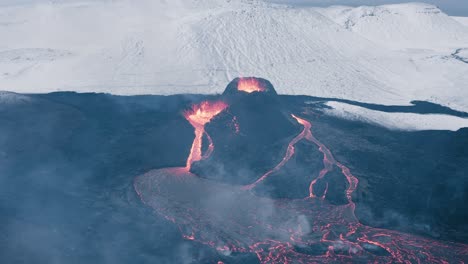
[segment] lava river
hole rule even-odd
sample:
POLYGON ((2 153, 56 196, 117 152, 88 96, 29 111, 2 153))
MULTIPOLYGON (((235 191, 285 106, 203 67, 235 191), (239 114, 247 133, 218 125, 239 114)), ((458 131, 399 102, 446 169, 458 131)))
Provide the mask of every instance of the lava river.
POLYGON ((301 127, 301 132, 293 138, 287 146, 284 157, 277 166, 259 176, 258 180, 246 186, 234 186, 199 177, 189 171, 192 163, 208 157, 215 147, 210 137, 204 129, 205 125, 228 107, 226 103, 218 101, 198 104, 184 114, 195 130, 195 138, 188 158, 186 167, 157 169, 137 177, 134 182, 134 188, 143 202, 178 227, 183 237, 215 248, 223 255, 242 253, 252 253, 256 255, 260 263, 341 263, 345 262, 402 263, 464 263, 467 257, 468 249, 467 245, 439 241, 390 230, 374 228, 362 225, 354 215, 355 205, 352 200, 352 195, 358 184, 358 180, 346 166, 335 160, 330 150, 312 135, 312 123, 304 118, 291 114, 291 121, 301 127), (305 141, 316 146, 323 155, 323 168, 318 175, 311 175, 310 185, 303 187, 309 189, 309 195, 301 199, 274 199, 256 196, 252 191, 259 183, 270 177, 284 165, 295 155, 295 145, 301 141, 305 141), (319 196, 314 193, 314 185, 319 181, 326 181, 327 173, 336 167, 340 171, 347 183, 346 196, 348 203, 343 205, 332 205, 325 198, 327 194, 326 190, 319 196), (208 149, 202 155, 202 146, 203 134, 209 140, 208 149))

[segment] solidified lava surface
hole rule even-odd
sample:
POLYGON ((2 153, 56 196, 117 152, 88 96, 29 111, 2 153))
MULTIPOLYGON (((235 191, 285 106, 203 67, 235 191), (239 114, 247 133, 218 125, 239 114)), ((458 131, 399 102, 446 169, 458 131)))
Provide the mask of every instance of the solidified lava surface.
POLYGON ((143 202, 177 226, 183 237, 215 248, 222 253, 255 253, 261 263, 361 262, 390 263, 461 263, 468 253, 465 244, 445 243, 395 231, 368 227, 359 223, 354 216, 353 207, 349 205, 335 206, 321 199, 313 198, 290 200, 284 199, 276 200, 259 197, 237 186, 228 185, 201 178, 181 168, 167 168, 151 171, 136 178, 134 186, 143 202))
MULTIPOLYGON (((142 202, 177 226, 183 238, 212 247, 222 254, 254 253, 260 263, 305 263, 324 262, 333 263, 356 262, 391 263, 465 263, 468 253, 468 245, 440 241, 396 231, 371 227, 361 224, 354 214, 355 206, 353 195, 359 183, 359 179, 353 175, 351 170, 333 156, 333 151, 314 136, 312 123, 301 113, 289 113, 286 107, 273 116, 279 122, 289 122, 290 126, 297 128, 299 132, 291 135, 279 153, 260 153, 264 155, 281 156, 280 160, 254 178, 249 184, 234 184, 211 179, 203 175, 211 172, 204 169, 192 171, 192 165, 209 161, 222 154, 223 147, 217 145, 225 143, 216 140, 215 129, 207 131, 206 126, 226 121, 228 112, 240 126, 234 126, 233 134, 245 137, 242 124, 248 123, 248 115, 238 117, 233 109, 246 98, 250 102, 259 102, 260 113, 270 113, 271 111, 262 112, 262 103, 274 101, 275 92, 271 85, 264 80, 251 78, 237 79, 231 83, 223 96, 216 100, 192 105, 190 111, 185 113, 186 118, 194 128, 195 136, 185 167, 163 168, 150 171, 135 178, 134 187, 142 202), (305 197, 295 199, 264 197, 255 192, 259 185, 280 173, 289 162, 300 155, 312 155, 304 151, 296 152, 298 144, 307 144, 317 150, 321 157, 317 162, 322 168, 315 174, 307 175, 310 180, 303 186, 305 197), (345 183, 346 189, 333 188, 336 181, 328 180, 333 175, 345 183), (332 204, 327 197, 341 195, 344 203, 332 204), (207 141, 208 147, 203 154, 203 138, 207 141), (331 192, 338 189, 341 194, 331 192)), ((230 175, 229 170, 223 174, 230 175)))

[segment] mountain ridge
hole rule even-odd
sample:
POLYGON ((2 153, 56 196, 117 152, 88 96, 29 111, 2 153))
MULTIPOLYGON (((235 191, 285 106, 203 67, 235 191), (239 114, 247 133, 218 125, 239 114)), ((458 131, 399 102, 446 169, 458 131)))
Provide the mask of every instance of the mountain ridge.
POLYGON ((0 46, 0 89, 25 93, 38 93, 69 90, 81 92, 105 92, 120 95, 194 93, 221 93, 225 83, 238 76, 258 76, 271 80, 280 94, 306 95, 340 98, 378 104, 408 104, 414 100, 429 101, 463 111, 468 111, 468 91, 463 88, 468 82, 468 65, 452 56, 458 50, 468 48, 468 28, 430 5, 416 3, 373 7, 346 8, 342 7, 319 8, 311 7, 297 8, 258 1, 211 1, 143 1, 136 4, 128 1, 98 2, 76 1, 65 3, 0 7, 0 34, 6 38, 0 46), (379 41, 381 32, 370 26, 376 15, 357 20, 359 26, 346 27, 346 19, 358 17, 362 14, 372 14, 376 10, 383 12, 384 18, 396 24, 382 31, 389 33, 388 39, 379 41), (430 28, 424 31, 423 45, 408 37, 416 38, 410 31, 400 32, 402 28, 425 28, 431 20, 440 22, 436 28, 430 28), (409 14, 400 19, 388 18, 384 9, 409 14), (415 14, 423 19, 411 26, 409 17, 415 14), (427 8, 429 13, 416 13, 427 8), (436 43, 437 38, 445 39, 436 43))

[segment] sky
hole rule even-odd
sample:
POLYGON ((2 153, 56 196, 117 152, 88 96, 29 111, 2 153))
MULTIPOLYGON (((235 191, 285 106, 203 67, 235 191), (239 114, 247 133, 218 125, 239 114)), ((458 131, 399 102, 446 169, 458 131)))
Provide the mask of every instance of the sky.
MULTIPOLYGON (((280 3, 284 3, 294 5, 326 6, 335 5, 347 5, 351 6, 370 5, 377 5, 397 3, 412 2, 423 2, 432 4, 436 5, 440 8, 446 13, 453 16, 464 16, 468 17, 468 0, 413 0, 415 1, 408 0, 404 1, 400 0, 264 0, 268 2, 280 3)), ((29 3, 52 2, 58 2, 75 1, 73 0, 0 0, 0 5, 22 4, 29 3)))
POLYGON ((378 5, 399 3, 412 2, 423 2, 432 4, 436 5, 446 13, 453 16, 468 16, 468 0, 422 0, 418 1, 386 0, 267 0, 270 2, 291 4, 298 5, 326 6, 335 5, 347 5, 351 6, 370 5, 378 5))

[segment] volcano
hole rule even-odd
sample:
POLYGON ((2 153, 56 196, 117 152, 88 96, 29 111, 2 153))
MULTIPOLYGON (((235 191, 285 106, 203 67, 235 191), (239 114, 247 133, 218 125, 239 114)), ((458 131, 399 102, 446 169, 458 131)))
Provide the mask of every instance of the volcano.
POLYGON ((194 139, 185 167, 163 168, 150 171, 135 178, 134 187, 141 201, 178 227, 183 238, 214 248, 223 255, 240 254, 254 254, 260 263, 364 262, 385 263, 396 262, 406 263, 415 262, 447 263, 451 261, 462 262, 468 251, 467 245, 439 241, 389 230, 370 227, 361 223, 355 214, 356 205, 354 199, 359 180, 345 163, 336 159, 329 148, 313 135, 313 125, 307 112, 292 112, 288 104, 282 104, 271 83, 265 80, 251 77, 246 79, 238 78, 229 84, 221 97, 195 104, 183 115, 194 128, 194 139), (279 189, 290 189, 295 192, 277 193, 279 189), (286 184, 295 180, 295 186, 286 184), (272 181, 283 182, 275 185, 272 181))
POLYGON ((235 184, 245 184, 253 181, 257 175, 274 166, 282 157, 274 155, 259 155, 259 153, 280 153, 284 145, 296 131, 300 129, 289 113, 286 106, 282 104, 272 84, 266 80, 258 78, 251 77, 249 78, 237 78, 228 84, 221 98, 230 106, 206 126, 206 130, 211 136, 213 143, 217 146, 210 157, 199 162, 194 163, 191 171, 203 177, 225 181, 235 184), (244 81, 255 91, 249 93, 242 90, 245 86, 244 81), (230 170, 230 174, 223 173, 230 170))
MULTIPOLYGON (((468 128, 452 131, 399 131, 326 113, 340 101, 332 99, 275 94, 272 86, 267 90, 260 79, 249 79, 247 83, 235 85, 224 95, 127 96, 63 92, 48 94, 7 94, 0 108, 0 158, 2 231, 0 257, 6 263, 247 263, 466 263, 468 253, 467 204, 468 128)), ((403 111, 418 116, 427 113, 464 117, 468 115, 428 103, 411 106, 369 105, 348 101, 363 110, 400 116, 403 111)))

